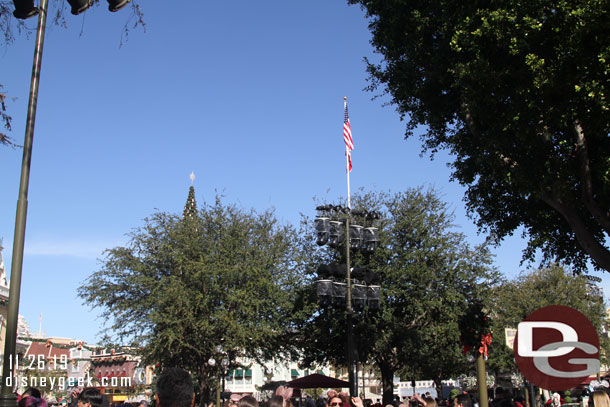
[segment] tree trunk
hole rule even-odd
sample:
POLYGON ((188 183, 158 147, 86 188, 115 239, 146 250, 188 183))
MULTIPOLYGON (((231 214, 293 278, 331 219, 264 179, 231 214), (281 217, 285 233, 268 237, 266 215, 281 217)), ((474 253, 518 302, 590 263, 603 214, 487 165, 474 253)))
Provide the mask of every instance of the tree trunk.
POLYGON ((210 389, 208 384, 209 380, 209 373, 205 366, 200 369, 199 380, 199 407, 205 407, 210 400, 210 389))
POLYGON ((437 392, 437 398, 441 399, 443 398, 442 385, 442 378, 438 377, 434 379, 434 382, 435 388, 437 392))
POLYGON ((378 364, 381 373, 382 385, 382 402, 384 406, 388 404, 392 403, 394 396, 394 387, 393 383, 394 373, 394 369, 388 363, 384 361, 380 361, 378 364))

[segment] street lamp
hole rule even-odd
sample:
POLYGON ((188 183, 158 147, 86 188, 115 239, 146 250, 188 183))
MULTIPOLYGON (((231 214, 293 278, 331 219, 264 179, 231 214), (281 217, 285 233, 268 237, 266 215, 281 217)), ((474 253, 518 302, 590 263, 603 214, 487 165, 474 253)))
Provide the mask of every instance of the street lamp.
POLYGON ((224 397, 225 392, 225 381, 227 374, 227 367, 228 369, 230 363, 228 359, 224 357, 221 361, 221 372, 222 382, 221 397, 224 402, 225 396, 224 397))
MULTIPOLYGON (((350 267, 349 277, 346 264, 329 263, 318 266, 317 273, 319 278, 316 282, 317 293, 320 305, 325 308, 331 305, 342 308, 346 306, 348 300, 347 296, 348 288, 351 292, 351 302, 354 309, 361 311, 367 308, 371 310, 379 309, 380 297, 379 275, 366 267, 350 267)), ((367 255, 371 254, 379 247, 378 228, 370 226, 366 227, 355 224, 348 225, 348 219, 336 220, 332 215, 347 213, 340 207, 327 205, 316 208, 324 214, 315 218, 315 225, 317 236, 317 244, 321 246, 326 244, 337 249, 346 239, 346 235, 349 235, 349 244, 345 245, 347 259, 349 252, 357 250, 367 255), (349 226, 349 233, 344 233, 349 226)), ((353 211, 364 219, 378 219, 379 215, 373 216, 363 211, 353 211)))
POLYGON ((215 347, 216 358, 213 357, 208 360, 208 364, 212 367, 217 367, 218 377, 217 381, 216 394, 216 407, 220 406, 221 396, 224 400, 225 386, 225 379, 227 368, 229 367, 230 363, 229 359, 224 355, 224 350, 221 344, 215 347))
POLYGON ((366 222, 372 222, 380 217, 378 213, 365 211, 353 211, 349 208, 331 205, 324 205, 316 208, 319 213, 314 222, 317 236, 316 243, 321 246, 328 244, 332 248, 339 249, 344 242, 346 264, 339 264, 319 265, 316 286, 320 306, 325 307, 332 305, 336 307, 346 307, 347 331, 347 353, 350 393, 352 397, 358 396, 357 370, 357 351, 354 340, 353 331, 353 312, 354 308, 359 311, 380 309, 380 288, 377 275, 366 268, 362 267, 352 269, 350 265, 350 250, 359 251, 367 255, 372 254, 379 246, 378 229, 372 226, 365 227, 357 224, 350 224, 351 216, 355 216, 366 222))
MULTIPOLYGON (((16 18, 25 19, 39 14, 36 38, 29 100, 27 114, 20 183, 17 205, 12 257, 10 286, 2 374, 2 379, 0 395, 0 407, 13 407, 17 404, 15 396, 12 391, 12 369, 16 359, 16 346, 18 315, 26 224, 27 210, 27 200, 34 130, 41 65, 48 8, 48 0, 40 0, 40 8, 34 6, 33 0, 13 0, 15 7, 13 14, 16 18), (7 381, 10 376, 11 380, 7 381)), ((118 4, 114 4, 115 11, 127 4, 128 0, 123 0, 118 4)), ((109 4, 118 2, 109 0, 109 4)))
POLYGON ((22 19, 26 19, 34 16, 38 14, 40 10, 34 6, 33 0, 14 0, 15 9, 13 15, 17 18, 22 19))

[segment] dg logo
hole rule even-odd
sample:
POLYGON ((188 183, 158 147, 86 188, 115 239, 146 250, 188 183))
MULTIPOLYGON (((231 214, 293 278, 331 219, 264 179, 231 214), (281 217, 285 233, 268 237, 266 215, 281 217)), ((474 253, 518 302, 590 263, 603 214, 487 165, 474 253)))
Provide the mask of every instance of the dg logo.
POLYGON ((556 391, 566 390, 575 387, 590 375, 600 372, 599 349, 599 339, 595 328, 589 320, 580 312, 572 308, 565 306, 552 305, 538 309, 532 313, 522 322, 518 326, 514 347, 514 354, 517 365, 523 376, 531 383, 541 388, 556 391))

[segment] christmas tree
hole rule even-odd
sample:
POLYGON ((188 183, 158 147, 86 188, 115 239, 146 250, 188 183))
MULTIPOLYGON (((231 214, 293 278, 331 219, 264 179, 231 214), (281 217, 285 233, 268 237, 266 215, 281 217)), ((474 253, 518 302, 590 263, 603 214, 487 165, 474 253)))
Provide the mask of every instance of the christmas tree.
POLYGON ((187 201, 184 209, 183 216, 185 218, 191 218, 197 214, 197 207, 195 197, 195 191, 193 186, 190 186, 187 201))
MULTIPOLYGON (((183 216, 185 218, 191 218, 191 219, 197 215, 197 206, 195 198, 195 194, 194 185, 190 185, 189 191, 186 204, 184 209, 183 216)), ((195 177, 193 172, 190 176, 192 184, 195 177)))

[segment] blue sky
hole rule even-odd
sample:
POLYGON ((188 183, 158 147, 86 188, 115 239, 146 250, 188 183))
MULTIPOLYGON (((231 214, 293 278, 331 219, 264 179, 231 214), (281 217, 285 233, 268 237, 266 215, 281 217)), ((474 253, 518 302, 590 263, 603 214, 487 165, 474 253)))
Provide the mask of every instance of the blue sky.
MULTIPOLYGON (((456 222, 473 245, 484 241, 465 214, 462 187, 449 181, 448 157, 442 153, 433 161, 421 156, 417 138, 404 141, 404 123, 385 98, 370 100, 375 95, 364 90, 367 85, 364 57, 378 60, 369 42, 370 36, 363 11, 343 0, 193 1, 176 0, 172 2, 141 2, 147 30, 131 29, 128 40, 120 47, 122 26, 133 23, 130 7, 115 13, 108 13, 105 0, 79 17, 71 15, 66 2, 67 29, 48 23, 43 59, 30 179, 29 204, 20 309, 35 332, 42 312, 42 328, 47 335, 78 338, 94 343, 102 323, 98 310, 92 310, 76 296, 76 287, 99 267, 102 250, 126 243, 126 234, 156 210, 180 213, 186 201, 190 173, 194 170, 197 203, 212 202, 217 190, 226 196, 226 201, 262 211, 272 206, 284 222, 297 222, 300 213, 314 215, 314 196, 332 201, 346 196, 344 146, 342 138, 343 97, 347 95, 354 140, 352 190, 360 188, 398 191, 422 185, 436 187, 456 214, 456 222)), ((23 142, 33 54, 36 18, 25 22, 30 31, 0 50, 0 82, 11 100, 8 107, 13 118, 13 136, 18 144, 23 142)), ((0 148, 0 237, 4 237, 4 260, 9 271, 22 155, 21 149, 0 148)), ((524 243, 518 236, 507 240, 496 252, 496 266, 508 277, 516 276, 524 243)))

